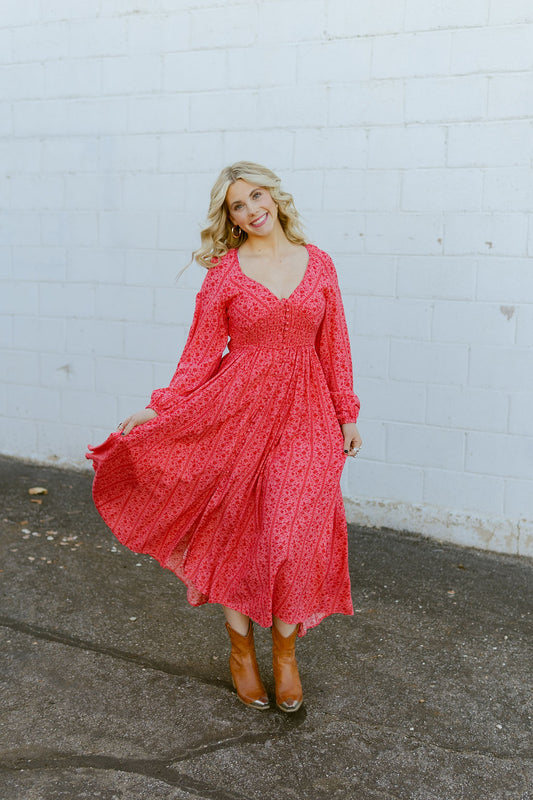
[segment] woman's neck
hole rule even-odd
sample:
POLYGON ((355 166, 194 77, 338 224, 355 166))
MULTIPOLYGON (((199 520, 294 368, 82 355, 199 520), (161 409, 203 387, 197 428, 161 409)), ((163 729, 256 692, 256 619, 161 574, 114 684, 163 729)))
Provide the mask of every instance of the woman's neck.
POLYGON ((249 235, 246 241, 241 247, 247 255, 254 257, 267 256, 273 259, 277 259, 291 247, 290 243, 285 234, 279 220, 277 224, 268 236, 259 236, 249 235))

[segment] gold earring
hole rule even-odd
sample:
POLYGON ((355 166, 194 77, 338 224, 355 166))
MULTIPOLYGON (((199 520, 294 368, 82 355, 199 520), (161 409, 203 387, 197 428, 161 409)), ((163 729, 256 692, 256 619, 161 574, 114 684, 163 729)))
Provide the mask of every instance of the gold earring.
POLYGON ((232 236, 236 239, 240 237, 242 232, 239 226, 238 225, 236 226, 232 226, 231 229, 232 236))

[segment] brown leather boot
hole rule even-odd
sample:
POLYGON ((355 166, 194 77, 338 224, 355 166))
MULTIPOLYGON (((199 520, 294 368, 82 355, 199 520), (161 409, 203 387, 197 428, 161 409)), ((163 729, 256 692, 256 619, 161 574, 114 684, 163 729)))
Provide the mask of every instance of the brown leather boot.
POLYGON ((269 708, 268 696, 260 677, 255 651, 252 622, 250 621, 248 633, 244 636, 235 631, 226 621, 226 627, 230 636, 231 648, 229 663, 234 687, 240 700, 247 706, 260 710, 265 710, 269 708))
POLYGON ((297 627, 289 637, 283 637, 274 624, 272 628, 273 650, 273 668, 276 691, 276 705, 282 711, 290 713, 298 710, 303 703, 303 693, 295 655, 295 643, 297 635, 297 627))

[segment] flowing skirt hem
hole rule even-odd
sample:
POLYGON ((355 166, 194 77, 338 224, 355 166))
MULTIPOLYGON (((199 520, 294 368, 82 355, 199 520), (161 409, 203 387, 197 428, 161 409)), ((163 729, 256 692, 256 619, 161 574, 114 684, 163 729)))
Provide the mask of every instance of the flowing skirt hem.
POLYGON ((237 603, 207 590, 202 591, 185 575, 179 564, 174 565, 166 563, 153 553, 146 550, 141 551, 135 550, 122 541, 120 543, 131 551, 139 555, 148 555, 163 567, 171 572, 185 585, 187 592, 187 601, 191 607, 198 607, 205 604, 219 604, 239 612, 248 617, 259 626, 265 628, 270 628, 273 623, 272 617, 275 616, 288 625, 298 624, 298 637, 303 637, 307 631, 319 625, 322 620, 334 614, 340 614, 351 617, 354 613, 352 602, 336 602, 326 609, 320 609, 306 615, 303 620, 296 620, 284 618, 283 612, 276 613, 274 609, 269 613, 259 613, 245 603, 237 603))

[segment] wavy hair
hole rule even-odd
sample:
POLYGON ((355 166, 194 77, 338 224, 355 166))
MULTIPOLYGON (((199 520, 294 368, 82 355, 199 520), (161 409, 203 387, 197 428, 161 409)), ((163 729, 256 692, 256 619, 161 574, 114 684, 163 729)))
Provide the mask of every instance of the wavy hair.
POLYGON ((237 238, 232 232, 232 226, 227 209, 226 198, 229 187, 240 179, 269 190, 272 198, 278 207, 278 218, 287 239, 296 244, 306 244, 300 217, 296 209, 292 195, 281 189, 281 180, 276 174, 264 166, 249 161, 240 161, 223 169, 211 190, 210 203, 205 226, 201 232, 201 245, 193 254, 193 258, 201 265, 209 269, 215 264, 232 248, 241 246, 249 237, 242 230, 237 238))

